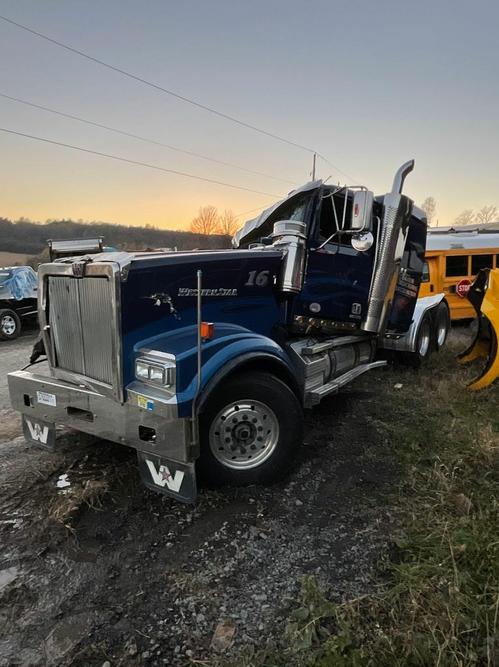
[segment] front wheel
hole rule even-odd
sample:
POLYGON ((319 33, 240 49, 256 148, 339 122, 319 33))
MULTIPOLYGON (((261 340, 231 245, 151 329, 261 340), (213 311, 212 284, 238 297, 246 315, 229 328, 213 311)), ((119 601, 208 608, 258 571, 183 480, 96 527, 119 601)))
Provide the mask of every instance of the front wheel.
POLYGON ((19 317, 15 311, 10 309, 0 309, 0 339, 7 340, 15 339, 20 335, 21 329, 21 322, 19 317))
POLYGON ((301 405, 292 390, 275 376, 259 372, 250 372, 227 379, 218 388, 200 417, 200 428, 201 450, 198 463, 201 475, 212 484, 232 483, 238 485, 270 482, 282 477, 289 467, 302 440, 303 420, 301 405))

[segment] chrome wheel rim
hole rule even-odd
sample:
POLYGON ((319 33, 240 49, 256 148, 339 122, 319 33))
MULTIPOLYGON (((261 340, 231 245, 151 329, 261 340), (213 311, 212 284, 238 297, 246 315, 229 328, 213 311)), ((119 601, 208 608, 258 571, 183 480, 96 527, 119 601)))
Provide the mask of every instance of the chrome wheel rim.
POLYGON ((1 329, 4 334, 9 336, 15 333, 16 327, 16 323, 13 317, 9 315, 4 315, 1 321, 1 329))
POLYGON ((445 342, 447 334, 447 323, 446 318, 442 317, 441 316, 437 330, 437 344, 440 349, 443 346, 445 342))
POLYGON ((251 469, 260 465, 271 456, 277 445, 279 437, 279 424, 275 413, 266 405, 258 401, 246 399, 232 402, 222 409, 214 419, 210 428, 209 437, 210 448, 213 455, 221 464, 229 468, 240 470, 251 469))
POLYGON ((428 352, 430 344, 430 325, 428 321, 425 321, 422 325, 419 340, 419 353, 421 357, 425 357, 428 352))

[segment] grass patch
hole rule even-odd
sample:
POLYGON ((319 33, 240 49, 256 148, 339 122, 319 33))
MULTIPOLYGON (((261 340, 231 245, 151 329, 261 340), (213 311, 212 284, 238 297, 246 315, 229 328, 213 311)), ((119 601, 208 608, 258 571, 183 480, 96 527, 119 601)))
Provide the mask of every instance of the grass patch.
POLYGON ((304 578, 301 594, 288 625, 286 636, 278 648, 246 656, 241 664, 256 666, 295 665, 314 667, 369 666, 440 666, 499 665, 499 386, 477 393, 465 390, 467 371, 457 366, 455 359, 456 345, 450 344, 446 351, 432 359, 430 367, 417 373, 399 368, 388 370, 379 381, 379 401, 374 402, 370 415, 373 425, 404 471, 400 487, 394 494, 393 503, 400 517, 400 532, 386 561, 380 565, 386 584, 376 593, 337 605, 327 600, 312 577, 304 578), (393 387, 398 381, 404 385, 398 391, 393 387))
MULTIPOLYGON (((310 581, 304 583, 303 600, 310 600, 320 619, 313 622, 315 635, 309 643, 313 655, 308 662, 319 667, 348 665, 498 665, 499 659, 499 387, 493 387, 479 394, 465 390, 466 372, 455 365, 455 349, 451 347, 433 360, 431 367, 417 374, 392 371, 384 381, 384 393, 391 398, 384 402, 376 424, 406 469, 398 499, 403 530, 396 540, 396 547, 386 566, 390 583, 382 593, 338 606, 328 605, 310 581), (389 391, 392 381, 402 375, 403 388, 397 392, 389 391), (332 634, 324 641, 318 641, 321 627, 332 634)), ((305 624, 298 632, 312 633, 305 624)))

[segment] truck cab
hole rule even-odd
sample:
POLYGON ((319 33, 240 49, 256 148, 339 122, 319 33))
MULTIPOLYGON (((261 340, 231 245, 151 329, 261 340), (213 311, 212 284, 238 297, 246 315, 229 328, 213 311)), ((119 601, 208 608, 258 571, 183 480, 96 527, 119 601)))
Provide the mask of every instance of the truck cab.
POLYGON ((185 501, 194 501, 198 474, 213 484, 272 482, 289 468, 302 439, 303 413, 362 374, 385 365, 387 356, 399 354, 419 363, 444 343, 448 325, 448 310, 441 293, 418 299, 425 250, 426 222, 424 215, 402 191, 404 180, 413 168, 412 160, 397 170, 391 192, 377 198, 365 187, 330 186, 320 181, 308 182, 246 224, 234 235, 233 249, 212 251, 89 254, 77 257, 63 257, 39 268, 39 318, 50 369, 48 376, 22 370, 8 375, 12 405, 23 414, 24 434, 31 443, 52 448, 56 446, 55 425, 59 423, 135 448, 145 485, 185 501))

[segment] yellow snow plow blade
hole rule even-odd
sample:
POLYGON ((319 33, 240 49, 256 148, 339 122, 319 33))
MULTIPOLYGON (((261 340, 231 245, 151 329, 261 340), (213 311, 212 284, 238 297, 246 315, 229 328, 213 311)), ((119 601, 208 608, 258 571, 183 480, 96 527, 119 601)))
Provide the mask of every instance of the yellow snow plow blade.
POLYGON ((485 360, 485 365, 480 375, 468 384, 468 388, 472 390, 480 390, 492 384, 499 376, 499 352, 498 348, 499 332, 499 269, 480 271, 470 289, 468 297, 477 312, 478 320, 478 328, 476 336, 471 346, 458 356, 459 362, 464 364, 481 358, 485 360))

